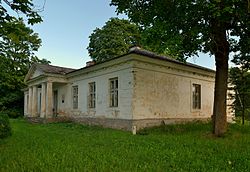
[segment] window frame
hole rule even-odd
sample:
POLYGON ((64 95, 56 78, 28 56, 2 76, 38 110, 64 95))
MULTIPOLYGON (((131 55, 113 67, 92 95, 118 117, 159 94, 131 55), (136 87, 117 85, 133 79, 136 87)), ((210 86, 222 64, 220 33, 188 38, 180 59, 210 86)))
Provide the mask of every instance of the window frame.
POLYGON ((202 89, 201 84, 196 83, 192 83, 191 92, 192 90, 192 100, 191 98, 192 102, 191 100, 192 104, 192 110, 198 111, 201 110, 201 105, 202 97, 201 93, 202 95, 202 89))
POLYGON ((119 103, 119 97, 118 99, 119 93, 119 84, 118 77, 114 77, 116 78, 110 78, 109 81, 109 107, 118 107, 119 103))
POLYGON ((96 108, 96 82, 92 82, 88 83, 89 90, 88 91, 88 108, 92 109, 96 108))
POLYGON ((78 109, 79 97, 79 89, 78 85, 74 85, 73 87, 72 85, 72 105, 73 109, 78 109))

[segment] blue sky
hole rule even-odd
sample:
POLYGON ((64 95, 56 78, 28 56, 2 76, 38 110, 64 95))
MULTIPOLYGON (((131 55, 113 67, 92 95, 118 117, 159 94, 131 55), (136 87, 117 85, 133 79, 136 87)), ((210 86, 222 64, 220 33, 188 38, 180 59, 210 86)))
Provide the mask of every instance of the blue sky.
MULTIPOLYGON (((116 17, 115 7, 109 6, 111 0, 85 0, 83 1, 79 0, 69 1, 63 0, 59 1, 51 0, 47 0, 45 6, 44 11, 39 14, 43 17, 43 22, 32 27, 39 35, 42 40, 42 46, 36 54, 40 58, 45 58, 50 61, 52 65, 57 65, 67 67, 76 68, 80 68, 85 66, 86 61, 90 60, 88 53, 87 48, 89 41, 89 36, 96 27, 102 27, 105 23, 110 17, 116 17)), ((188 61, 202 66, 214 69, 214 58, 201 54, 199 57, 191 58, 188 61)), ((38 6, 42 6, 44 0, 35 0, 34 3, 38 6)), ((123 15, 118 16, 121 18, 127 17, 123 15)))

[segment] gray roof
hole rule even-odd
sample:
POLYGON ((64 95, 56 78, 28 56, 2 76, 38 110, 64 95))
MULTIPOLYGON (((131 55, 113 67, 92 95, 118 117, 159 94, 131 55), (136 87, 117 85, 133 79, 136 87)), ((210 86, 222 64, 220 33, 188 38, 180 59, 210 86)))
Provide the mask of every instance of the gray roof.
POLYGON ((129 52, 126 54, 121 55, 116 57, 105 60, 106 61, 96 62, 94 65, 86 66, 82 68, 74 70, 68 73, 73 73, 77 71, 87 69, 85 68, 90 68, 94 66, 103 63, 107 63, 105 62, 111 61, 118 58, 131 54, 136 54, 144 56, 149 58, 156 59, 157 59, 174 63, 179 64, 185 66, 187 66, 199 69, 206 71, 215 73, 215 70, 194 64, 186 62, 182 62, 174 59, 173 58, 161 55, 159 55, 150 51, 145 50, 135 46, 135 47, 130 48, 129 52))
POLYGON ((49 65, 47 64, 36 64, 37 68, 38 68, 44 72, 46 73, 59 74, 65 75, 66 74, 75 70, 76 69, 62 67, 49 65))
POLYGON ((157 59, 165 61, 167 61, 175 63, 182 65, 188 66, 200 69, 211 72, 215 72, 214 70, 201 66, 186 62, 182 62, 174 59, 173 58, 161 55, 159 55, 150 51, 145 50, 141 49, 138 47, 134 47, 132 48, 131 48, 128 54, 134 54, 132 53, 136 54, 146 56, 150 58, 157 59))

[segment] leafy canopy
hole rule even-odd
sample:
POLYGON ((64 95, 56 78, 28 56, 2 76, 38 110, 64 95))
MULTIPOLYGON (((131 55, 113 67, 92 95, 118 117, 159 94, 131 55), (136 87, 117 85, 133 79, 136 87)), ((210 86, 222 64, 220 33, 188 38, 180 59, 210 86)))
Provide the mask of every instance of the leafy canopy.
POLYGON ((34 51, 37 51, 41 44, 41 40, 35 32, 31 29, 25 25, 23 19, 17 19, 15 16, 11 15, 11 12, 15 12, 21 15, 27 19, 28 24, 32 25, 36 23, 42 22, 42 18, 41 18, 36 10, 34 5, 31 0, 15 0, 11 1, 5 0, 0 0, 0 66, 1 70, 0 77, 0 112, 5 111, 10 116, 21 115, 23 104, 23 92, 20 90, 25 87, 24 81, 24 77, 28 71, 31 63, 38 62, 42 62, 49 63, 46 59, 40 60, 34 55, 34 51), (6 9, 8 5, 11 9, 6 9))
POLYGON ((14 11, 19 14, 23 14, 27 17, 28 23, 33 25, 33 24, 42 22, 42 18, 41 17, 35 9, 34 5, 32 2, 32 0, 15 0, 11 1, 5 0, 0 0, 0 26, 4 26, 4 24, 14 18, 16 18, 9 14, 7 9, 3 6, 3 3, 8 6, 14 11))
POLYGON ((88 48, 87 48, 90 56, 93 60, 98 62, 121 55, 127 52, 130 47, 134 45, 138 45, 141 39, 140 34, 138 27, 134 24, 130 23, 128 20, 115 18, 111 18, 102 28, 96 28, 90 36, 89 35, 90 40, 88 48))
MULTIPOLYGON (((227 32, 227 38, 230 43, 230 51, 241 51, 241 53, 249 57, 249 32, 250 27, 248 1, 236 0, 177 0, 117 0, 112 0, 111 5, 117 6, 117 13, 126 13, 132 21, 139 24, 147 33, 148 43, 157 50, 157 49, 161 49, 162 52, 167 51, 174 55, 182 57, 189 57, 196 54, 200 51, 214 55, 218 47, 216 40, 213 33, 215 32, 212 23, 216 21, 221 23, 221 27, 227 32), (242 50, 245 45, 245 53, 242 50)), ((222 29, 218 27, 217 30, 222 29)))
POLYGON ((5 29, 0 41, 0 54, 2 63, 0 64, 4 67, 1 68, 4 72, 0 73, 6 77, 3 84, 7 85, 11 87, 16 87, 17 85, 21 86, 17 83, 22 83, 24 74, 25 76, 29 68, 31 63, 39 61, 37 57, 33 54, 35 50, 36 52, 41 45, 41 40, 38 35, 38 34, 28 27, 25 26, 24 22, 20 19, 12 19, 12 21, 6 23, 5 29), (8 27, 13 27, 12 33, 8 33, 8 27))
POLYGON ((41 40, 37 34, 33 30, 26 26, 22 20, 13 18, 11 21, 7 22, 3 30, 3 34, 0 40, 0 66, 1 70, 0 77, 0 95, 1 93, 0 102, 0 111, 8 109, 22 108, 23 104, 23 92, 20 90, 25 87, 24 78, 28 71, 32 63, 37 63, 42 62, 49 63, 46 59, 40 60, 35 56, 34 52, 38 50, 41 45, 41 40), (9 27, 11 27, 13 32, 9 33, 8 30, 9 27))

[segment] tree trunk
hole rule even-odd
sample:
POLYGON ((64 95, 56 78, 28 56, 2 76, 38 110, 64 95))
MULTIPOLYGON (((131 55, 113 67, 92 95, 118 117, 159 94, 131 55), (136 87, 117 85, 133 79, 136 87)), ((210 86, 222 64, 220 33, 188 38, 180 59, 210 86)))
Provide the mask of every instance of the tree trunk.
POLYGON ((213 132, 216 136, 220 136, 224 135, 227 130, 227 115, 226 113, 227 105, 226 101, 227 97, 227 92, 228 70, 229 48, 229 44, 227 40, 226 31, 224 24, 218 21, 214 20, 213 22, 212 20, 212 30, 213 28, 212 38, 214 43, 213 46, 213 51, 215 56, 216 68, 215 88, 214 97, 213 118, 212 117, 213 127, 213 132))
POLYGON ((226 132, 227 128, 227 116, 226 112, 227 106, 226 102, 227 96, 227 88, 228 68, 228 61, 225 59, 229 59, 224 56, 215 56, 216 64, 216 74, 215 85, 214 100, 213 119, 213 133, 217 136, 221 136, 226 132))

